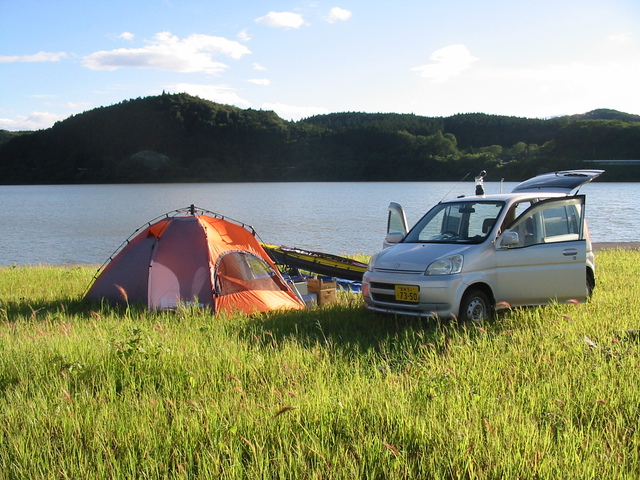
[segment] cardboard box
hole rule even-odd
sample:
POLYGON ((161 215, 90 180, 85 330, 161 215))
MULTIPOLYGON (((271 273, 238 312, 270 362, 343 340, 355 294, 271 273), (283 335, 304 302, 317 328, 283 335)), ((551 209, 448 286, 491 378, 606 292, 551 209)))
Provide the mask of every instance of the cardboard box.
POLYGON ((308 280, 307 285, 308 291, 317 295, 317 302, 319 306, 333 304, 337 302, 337 280, 328 280, 313 278, 308 280))
POLYGON ((331 290, 328 289, 324 290, 320 290, 317 294, 317 300, 319 306, 323 306, 337 303, 337 294, 335 289, 331 290))
POLYGON ((315 277, 317 278, 312 278, 308 279, 307 283, 309 292, 315 292, 322 290, 331 290, 331 289, 335 290, 337 287, 337 280, 328 280, 315 277))

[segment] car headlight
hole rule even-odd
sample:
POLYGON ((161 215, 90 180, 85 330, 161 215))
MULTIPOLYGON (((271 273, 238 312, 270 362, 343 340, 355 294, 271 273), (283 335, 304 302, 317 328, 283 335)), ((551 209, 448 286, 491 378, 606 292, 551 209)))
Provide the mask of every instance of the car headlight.
POLYGON ((430 276, 456 274, 462 270, 463 262, 463 256, 460 254, 453 255, 441 258, 431 263, 426 269, 425 274, 430 276))
POLYGON ((373 255, 372 255, 370 259, 367 267, 367 271, 371 272, 373 269, 379 255, 379 252, 373 255))

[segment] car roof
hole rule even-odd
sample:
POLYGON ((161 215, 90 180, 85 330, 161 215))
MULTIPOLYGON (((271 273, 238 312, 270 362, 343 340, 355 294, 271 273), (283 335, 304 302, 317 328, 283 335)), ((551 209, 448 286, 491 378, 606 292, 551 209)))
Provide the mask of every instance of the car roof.
POLYGON ((564 193, 536 191, 538 192, 503 193, 479 195, 462 196, 450 199, 439 203, 448 203, 471 202, 485 201, 489 202, 493 201, 502 202, 508 202, 516 200, 538 199, 562 197, 568 196, 564 193))
POLYGON ((574 190, 600 176, 605 170, 587 169, 575 169, 547 173, 531 178, 520 183, 509 193, 467 196, 463 195, 440 203, 444 203, 464 201, 477 201, 481 199, 488 201, 511 201, 515 199, 535 199, 559 197, 568 195, 574 190))

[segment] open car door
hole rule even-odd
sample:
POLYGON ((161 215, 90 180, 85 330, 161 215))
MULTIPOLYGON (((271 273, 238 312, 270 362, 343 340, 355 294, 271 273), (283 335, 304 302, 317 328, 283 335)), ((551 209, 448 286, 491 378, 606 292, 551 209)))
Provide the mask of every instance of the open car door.
POLYGON ((387 248, 393 244, 397 243, 405 237, 408 231, 408 227, 405 213, 402 206, 396 202, 391 202, 388 207, 387 234, 384 242, 383 243, 383 248, 387 248))
POLYGON ((560 303, 565 303, 571 300, 585 301, 587 296, 586 259, 587 243, 585 237, 584 207, 585 199, 583 195, 550 199, 536 203, 520 215, 496 241, 497 282, 499 286, 500 298, 496 298, 496 302, 506 302, 513 306, 522 305, 543 304, 555 299, 560 303))

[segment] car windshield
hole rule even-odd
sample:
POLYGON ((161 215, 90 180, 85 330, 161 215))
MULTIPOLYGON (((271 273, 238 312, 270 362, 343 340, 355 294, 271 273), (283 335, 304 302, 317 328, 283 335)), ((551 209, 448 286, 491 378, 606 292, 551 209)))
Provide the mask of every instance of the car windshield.
POLYGON ((413 227, 404 240, 405 243, 467 243, 471 244, 482 243, 487 237, 494 227, 496 220, 504 206, 504 202, 490 201, 461 201, 457 202, 440 204, 432 209, 413 227))

